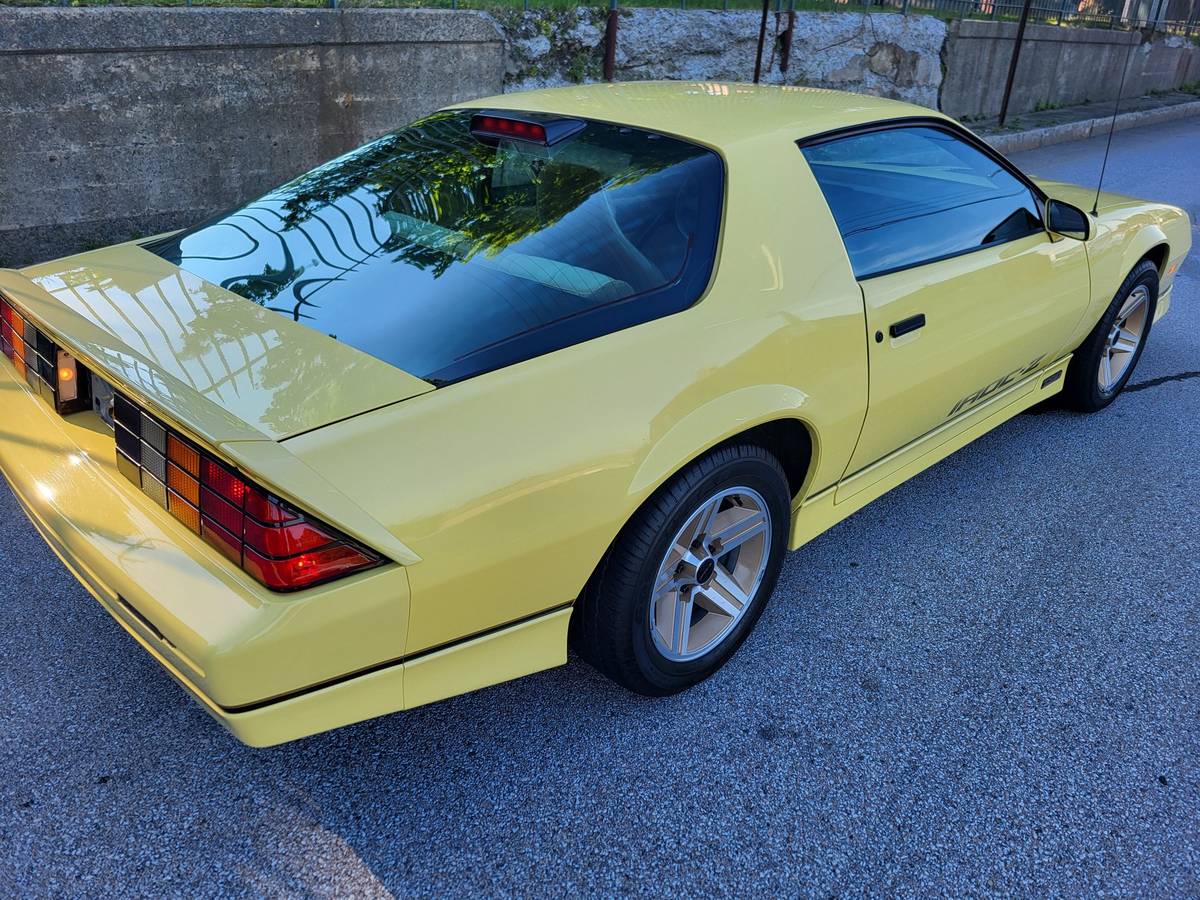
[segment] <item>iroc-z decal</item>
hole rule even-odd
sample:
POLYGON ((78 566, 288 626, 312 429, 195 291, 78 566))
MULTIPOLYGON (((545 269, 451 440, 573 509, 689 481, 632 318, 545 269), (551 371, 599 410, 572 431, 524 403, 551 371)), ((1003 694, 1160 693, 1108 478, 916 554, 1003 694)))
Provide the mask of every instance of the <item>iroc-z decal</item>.
POLYGON ((1044 358, 1044 354, 1034 359, 1027 365, 1009 373, 977 391, 972 393, 958 401, 950 411, 948 417, 952 416, 975 405, 1025 376, 1030 374, 1039 368, 1044 358))

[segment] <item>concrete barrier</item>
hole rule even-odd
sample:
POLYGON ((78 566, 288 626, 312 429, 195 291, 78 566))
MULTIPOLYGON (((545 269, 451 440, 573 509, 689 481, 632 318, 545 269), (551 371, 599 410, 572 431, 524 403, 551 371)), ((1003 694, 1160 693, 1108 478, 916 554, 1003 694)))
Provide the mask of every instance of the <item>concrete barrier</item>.
MULTIPOLYGON (((188 224, 258 194, 302 171, 442 105, 515 88, 559 84, 598 78, 603 48, 598 7, 489 15, 469 11, 276 9, 0 8, 0 120, 7 126, 0 147, 0 265, 16 265, 188 224)), ((942 22, 926 15, 797 13, 791 65, 780 72, 778 52, 767 54, 765 81, 830 87, 907 99, 961 117, 997 114, 1015 32, 1014 24, 985 21, 942 22)), ((1036 108, 1113 99, 1127 58, 1126 97, 1200 81, 1200 47, 1179 38, 1118 31, 1030 26, 1010 108, 1013 117, 1036 108)), ((759 13, 626 8, 617 49, 617 78, 750 79, 759 13)), ((1002 135, 994 139, 1008 150, 1092 134, 1091 122, 1056 126, 1034 136, 1002 135)))
POLYGON ((443 105, 502 90, 505 46, 494 22, 484 14, 446 11, 227 9, 17 9, 0 7, 0 119, 6 127, 0 150, 0 264, 13 265, 183 225, 250 198, 316 164, 443 105))
MULTIPOLYGON (((1161 35, 1147 41, 1140 32, 1034 25, 1027 28, 1009 108, 1011 116, 1048 106, 1070 106, 1114 99, 1121 81, 1122 67, 1130 60, 1123 95, 1139 96, 1153 90, 1171 90, 1200 80, 1200 47, 1182 38, 1161 35)), ((999 111, 1017 27, 1012 23, 977 20, 963 20, 951 23, 945 51, 946 69, 940 97, 940 109, 954 117, 996 116, 999 111)))

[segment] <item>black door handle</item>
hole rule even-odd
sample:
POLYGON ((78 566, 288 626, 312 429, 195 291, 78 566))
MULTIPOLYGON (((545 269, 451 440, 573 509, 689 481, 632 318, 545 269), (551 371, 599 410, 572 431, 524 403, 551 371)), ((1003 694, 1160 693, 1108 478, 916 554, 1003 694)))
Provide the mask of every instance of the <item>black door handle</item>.
POLYGON ((889 328, 889 333, 892 338, 896 338, 924 327, 926 323, 926 318, 924 314, 918 314, 892 324, 889 328))

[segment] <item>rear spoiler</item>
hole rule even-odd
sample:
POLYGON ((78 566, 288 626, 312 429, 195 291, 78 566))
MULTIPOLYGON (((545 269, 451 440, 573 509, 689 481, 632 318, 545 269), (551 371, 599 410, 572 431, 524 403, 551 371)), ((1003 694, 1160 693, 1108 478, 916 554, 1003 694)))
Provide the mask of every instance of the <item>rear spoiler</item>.
POLYGON ((227 441, 268 440, 268 436, 232 415, 224 408, 191 390, 180 380, 121 342, 106 330, 55 299, 50 293, 15 270, 0 268, 0 291, 38 322, 61 346, 68 347, 90 369, 111 383, 120 385, 168 418, 182 424, 200 440, 214 446, 227 441))
POLYGON ((200 394, 95 323, 64 304, 20 272, 10 269, 0 269, 0 293, 36 323, 37 327, 99 377, 212 450, 268 488, 327 521, 359 541, 402 565, 413 565, 421 558, 361 507, 285 449, 283 445, 200 394))

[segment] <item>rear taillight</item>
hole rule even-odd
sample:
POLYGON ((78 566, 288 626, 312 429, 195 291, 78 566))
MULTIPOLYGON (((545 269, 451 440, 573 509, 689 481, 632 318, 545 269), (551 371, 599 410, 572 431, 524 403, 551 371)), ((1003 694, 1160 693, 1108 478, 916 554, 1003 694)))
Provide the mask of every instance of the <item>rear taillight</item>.
POLYGON ((91 408, 88 373, 71 355, 57 346, 54 341, 5 299, 0 296, 0 351, 9 359, 26 382, 61 414, 65 415, 91 408))
POLYGON ((120 394, 114 395, 114 409, 118 470, 175 518, 265 586, 276 591, 294 591, 380 565, 381 557, 325 524, 291 506, 221 462, 120 394))

